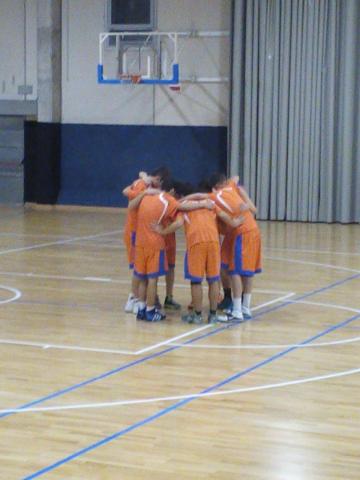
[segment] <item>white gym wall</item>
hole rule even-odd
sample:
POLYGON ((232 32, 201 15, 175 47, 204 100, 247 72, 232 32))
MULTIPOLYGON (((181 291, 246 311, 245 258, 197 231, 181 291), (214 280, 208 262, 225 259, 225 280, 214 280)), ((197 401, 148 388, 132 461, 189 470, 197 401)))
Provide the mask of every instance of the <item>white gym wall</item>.
MULTIPOLYGON (((63 123, 70 123, 181 125, 226 125, 228 116, 228 87, 227 83, 209 84, 185 84, 180 94, 171 91, 166 87, 144 85, 140 86, 98 85, 96 79, 96 69, 98 61, 98 39, 99 33, 106 30, 106 0, 63 0, 63 82, 62 86, 63 98, 63 123)), ((231 0, 157 0, 157 29, 161 31, 221 31, 230 29, 231 0)), ((229 68, 229 38, 208 38, 202 39, 180 40, 180 71, 187 76, 228 76, 229 68), (185 49, 181 46, 186 42, 185 49)))

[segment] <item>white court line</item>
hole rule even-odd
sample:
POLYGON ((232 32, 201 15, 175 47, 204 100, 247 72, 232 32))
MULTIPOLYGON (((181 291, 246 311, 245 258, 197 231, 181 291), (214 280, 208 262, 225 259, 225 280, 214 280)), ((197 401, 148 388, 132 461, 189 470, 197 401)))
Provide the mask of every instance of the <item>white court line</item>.
MULTIPOLYGON (((0 271, 0 276, 28 277, 32 278, 60 280, 69 280, 91 282, 106 282, 118 284, 131 284, 131 277, 128 279, 116 279, 105 277, 94 277, 90 276, 82 277, 72 276, 68 276, 45 274, 38 274, 30 272, 18 272, 0 271)), ((256 287, 253 291, 258 293, 271 294, 289 294, 289 292, 281 290, 261 289, 256 289, 256 287)), ((180 288, 190 288, 190 283, 175 283, 173 287, 180 288)), ((166 286, 165 282, 159 282, 158 285, 161 286, 166 286)))
POLYGON ((120 245, 115 245, 100 243, 82 243, 78 242, 77 244, 76 242, 76 246, 81 246, 91 248, 107 249, 112 250, 120 251, 125 250, 125 247, 124 247, 120 245))
MULTIPOLYGON (((171 343, 177 340, 210 328, 214 328, 214 324, 207 324, 207 325, 183 334, 153 345, 137 351, 136 354, 141 354, 153 350, 157 348, 171 343)), ((291 292, 288 294, 270 301, 257 306, 253 310, 257 310, 274 303, 280 302, 296 294, 291 292)))
MULTIPOLYGON (((31 278, 45 279, 56 280, 71 280, 75 281, 96 282, 106 282, 118 284, 129 285, 131 282, 131 277, 128 279, 115 279, 104 277, 91 277, 93 276, 86 277, 68 276, 60 275, 42 274, 38 274, 31 272, 26 273, 20 272, 16 272, 0 271, 0 276, 9 276, 31 278)), ((188 288, 190 287, 188 283, 184 284, 174 284, 174 287, 181 288, 188 288)), ((159 282, 158 285, 165 286, 165 282, 159 282)))
POLYGON ((124 280, 115 280, 110 278, 102 277, 84 277, 68 276, 45 274, 38 274, 31 272, 26 273, 22 272, 14 272, 0 271, 0 275, 7 276, 21 277, 32 278, 44 279, 59 280, 71 280, 78 281, 101 282, 126 283, 130 283, 131 280, 128 281, 124 280))
POLYGON ((155 349, 161 346, 167 345, 176 340, 182 338, 189 336, 204 330, 211 328, 215 327, 214 326, 213 324, 208 324, 206 325, 198 328, 187 332, 178 336, 161 342, 142 349, 135 352, 136 356, 141 354, 155 349))
POLYGON ((27 346, 45 349, 59 349, 64 350, 83 351, 99 353, 121 354, 128 355, 137 355, 134 352, 125 350, 117 350, 96 348, 76 346, 63 345, 57 344, 53 344, 37 342, 24 341, 20 341, 8 339, 0 339, 0 344, 5 344, 19 346, 27 346))
POLYGON ((4 304, 9 303, 15 301, 19 298, 21 297, 22 293, 17 289, 10 287, 2 285, 0 285, 0 289, 4 289, 13 293, 14 293, 14 296, 8 299, 0 301, 0 304, 4 304))
MULTIPOLYGON (((10 232, 0 232, 0 237, 19 237, 23 238, 27 237, 40 238, 57 238, 64 239, 73 238, 73 235, 67 234, 52 234, 48 233, 44 234, 38 233, 30 234, 10 232)), ((120 229, 116 231, 120 233, 124 231, 125 230, 121 229, 120 229)), ((109 240, 107 242, 113 242, 116 240, 109 240)), ((117 242, 120 246, 123 242, 117 242)))
POLYGON ((23 237, 48 238, 64 238, 62 239, 72 238, 72 235, 68 234, 69 235, 63 234, 39 234, 41 233, 35 234, 22 234, 10 232, 6 233, 7 232, 2 232, 1 234, 0 232, 0 237, 18 237, 25 238, 23 237))
POLYGON ((321 302, 314 302, 302 300, 292 300, 289 302, 294 303, 298 303, 310 305, 319 306, 336 309, 354 312, 355 313, 360 313, 360 309, 356 309, 351 307, 334 304, 325 303, 321 302))
POLYGON ((76 404, 42 407, 7 409, 1 409, 0 414, 13 413, 38 413, 52 411, 58 411, 82 409, 107 408, 118 406, 124 406, 145 404, 172 401, 189 400, 210 397, 221 396, 252 392, 286 387, 320 381, 347 376, 360 373, 360 368, 357 368, 349 370, 295 380, 289 381, 235 389, 183 395, 179 395, 139 399, 121 400, 109 402, 82 404, 76 404))
POLYGON ((264 246, 263 248, 267 250, 284 251, 303 253, 325 254, 341 255, 354 256, 360 256, 360 253, 349 252, 339 251, 326 251, 320 250, 300 249, 290 248, 270 247, 264 246))
MULTIPOLYGON (((22 341, 7 339, 0 339, 0 344, 5 344, 19 346, 27 346, 45 349, 58 349, 78 351, 84 351, 102 353, 129 355, 133 355, 137 356, 141 354, 155 349, 161 346, 166 345, 199 332, 216 326, 212 324, 208 324, 179 335, 136 351, 120 350, 106 349, 86 347, 62 345, 39 342, 34 342, 22 341)), ((252 310, 256 310, 262 308, 267 305, 282 301, 296 294, 294 293, 287 293, 289 294, 257 306, 252 310)), ((265 291, 268 293, 274 293, 274 291, 265 291)))
MULTIPOLYGON (((281 297, 276 298, 270 301, 257 306, 253 308, 252 307, 252 311, 255 311, 264 307, 267 306, 274 304, 274 303, 283 302, 289 298, 295 295, 295 292, 290 292, 285 295, 281 297)), ((262 291, 260 292, 265 293, 270 293, 270 292, 262 291)), ((275 293, 273 292, 271 292, 271 293, 275 293)), ((284 293, 286 292, 281 292, 284 293)))
POLYGON ((357 273, 360 273, 360 270, 356 269, 347 268, 347 267, 333 265, 316 262, 311 262, 307 261, 299 260, 284 258, 280 257, 266 256, 267 259, 274 260, 278 260, 285 261, 291 263, 297 263, 305 265, 310 265, 322 267, 331 269, 340 270, 357 273))
POLYGON ((81 240, 100 237, 109 235, 113 235, 120 232, 120 230, 116 230, 114 231, 108 232, 86 236, 78 237, 74 237, 69 239, 61 240, 34 245, 5 250, 0 251, 0 255, 4 255, 10 253, 14 253, 31 250, 51 246, 64 244, 71 243, 81 240))
POLYGON ((84 277, 85 282, 86 281, 95 282, 107 282, 111 283, 112 281, 112 279, 111 278, 101 277, 84 277))
POLYGON ((335 341, 310 344, 302 345, 304 344, 256 344, 234 345, 210 345, 212 344, 202 345, 187 344, 177 343, 170 343, 171 346, 175 346, 188 348, 201 349, 213 349, 232 350, 261 349, 272 349, 295 348, 312 348, 330 346, 341 345, 346 344, 355 343, 360 341, 360 336, 355 337, 342 340, 335 341))
MULTIPOLYGON (((254 344, 232 345, 206 344, 195 344, 171 343, 172 346, 176 346, 195 349, 214 349, 235 350, 258 349, 271 349, 296 348, 312 348, 330 346, 348 344, 357 342, 360 340, 360 336, 335 341, 304 344, 254 344)), ((349 307, 334 304, 297 300, 289 300, 289 303, 296 304, 304 304, 324 307, 349 311, 356 313, 360 313, 360 310, 349 307)), ((255 307, 254 310, 259 307, 255 307)))

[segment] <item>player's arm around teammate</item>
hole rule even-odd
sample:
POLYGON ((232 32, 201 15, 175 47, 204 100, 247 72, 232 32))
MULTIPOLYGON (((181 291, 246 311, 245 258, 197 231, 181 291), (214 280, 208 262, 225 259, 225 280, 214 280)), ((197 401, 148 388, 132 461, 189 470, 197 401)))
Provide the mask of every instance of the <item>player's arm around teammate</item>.
MULTIPOLYGON (((123 193, 127 198, 129 203, 137 201, 139 205, 146 189, 149 189, 147 194, 150 194, 150 187, 159 187, 164 177, 168 176, 168 171, 163 168, 159 168, 149 175, 144 172, 139 172, 139 178, 135 180, 132 184, 124 188, 123 193)), ((128 258, 129 268, 131 271, 134 267, 136 235, 137 213, 137 208, 128 208, 125 224, 124 233, 124 245, 125 243, 128 258)), ((137 313, 139 292, 139 279, 134 275, 132 275, 131 290, 124 308, 127 313, 137 313)))
POLYGON ((210 181, 210 185, 213 189, 213 197, 219 207, 231 216, 241 214, 245 217, 243 224, 235 230, 226 243, 227 250, 226 255, 229 264, 228 268, 228 272, 231 278, 231 282, 233 294, 233 304, 231 313, 228 319, 241 320, 244 318, 251 318, 251 313, 250 306, 253 284, 253 276, 261 271, 261 239, 260 232, 252 211, 255 207, 247 195, 246 202, 240 193, 237 183, 233 180, 227 181, 225 177, 221 175, 214 175, 210 181))
POLYGON ((208 318, 208 322, 215 322, 221 320, 216 314, 219 290, 220 258, 220 250, 219 237, 216 220, 216 215, 229 225, 234 228, 241 224, 242 218, 232 218, 215 206, 215 203, 210 200, 195 201, 193 200, 180 203, 180 207, 183 211, 183 215, 179 214, 178 218, 170 225, 166 229, 160 225, 153 225, 154 230, 163 235, 166 235, 178 229, 185 223, 185 232, 187 247, 187 251, 184 264, 185 268, 185 278, 191 282, 192 303, 195 310, 182 316, 182 320, 188 323, 202 323, 202 281, 205 276, 209 286, 209 296, 210 312, 208 318))

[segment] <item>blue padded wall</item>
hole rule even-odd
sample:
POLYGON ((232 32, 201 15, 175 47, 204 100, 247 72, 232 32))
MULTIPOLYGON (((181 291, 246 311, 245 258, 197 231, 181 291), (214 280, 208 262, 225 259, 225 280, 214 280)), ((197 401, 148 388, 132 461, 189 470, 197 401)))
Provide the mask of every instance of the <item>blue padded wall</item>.
POLYGON ((139 170, 150 171, 161 165, 168 166, 175 178, 184 181, 196 182, 205 176, 217 171, 226 172, 227 127, 147 126, 102 125, 62 124, 61 141, 61 186, 57 204, 64 204, 107 206, 126 206, 126 202, 120 191, 137 177, 139 170))

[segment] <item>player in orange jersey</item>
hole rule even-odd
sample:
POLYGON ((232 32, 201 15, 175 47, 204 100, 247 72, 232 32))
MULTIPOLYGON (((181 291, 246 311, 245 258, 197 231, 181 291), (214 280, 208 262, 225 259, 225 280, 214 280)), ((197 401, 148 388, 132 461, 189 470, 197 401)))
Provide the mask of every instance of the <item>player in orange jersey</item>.
MULTIPOLYGON (((137 224, 135 250, 135 256, 134 275, 138 277, 140 281, 139 288, 139 309, 137 315, 137 320, 155 321, 159 321, 167 318, 156 306, 157 285, 158 277, 166 274, 168 270, 168 264, 165 249, 166 247, 164 238, 151 227, 155 224, 162 225, 169 221, 173 221, 180 205, 169 192, 172 188, 172 182, 168 179, 164 179, 162 186, 163 191, 157 195, 148 195, 144 194, 140 202, 138 198, 129 203, 129 209, 137 208, 137 224)), ((190 204, 188 208, 193 208, 190 204)))
POLYGON ((244 222, 234 230, 225 236, 225 253, 228 260, 228 272, 231 278, 231 282, 233 293, 233 305, 231 314, 228 319, 241 320, 244 318, 251 318, 251 311, 250 306, 254 275, 261 272, 261 239, 260 232, 255 219, 256 208, 244 189, 237 184, 238 178, 227 180, 223 175, 215 174, 210 179, 209 183, 213 190, 211 197, 221 209, 234 218, 241 214, 244 218, 244 222))
MULTIPOLYGON (((222 236, 221 249, 222 266, 221 269, 221 282, 223 289, 223 298, 217 307, 224 312, 231 312, 233 305, 231 287, 231 279, 228 273, 229 261, 229 255, 231 251, 231 237, 230 232, 227 230, 227 226, 219 222, 219 231, 222 236)), ((238 185, 239 177, 233 177, 226 181, 228 186, 236 184, 235 192, 242 198, 246 205, 242 207, 248 209, 254 214, 256 213, 256 208, 244 189, 238 185)), ((222 178, 225 182, 225 177, 222 178)), ((242 308, 246 310, 246 307, 242 308)))
MULTIPOLYGON (((227 224, 234 228, 241 224, 242 218, 232 218, 216 206, 214 202, 210 202, 207 208, 203 208, 200 201, 197 206, 198 208, 179 215, 173 223, 165 228, 159 225, 154 227, 156 231, 164 235, 168 234, 184 224, 187 248, 184 265, 185 278, 191 281, 192 302, 194 307, 194 311, 182 316, 183 321, 190 323, 202 323, 202 281, 205 276, 209 286, 209 294, 210 312, 207 320, 212 323, 220 320, 216 312, 219 293, 220 265, 220 249, 219 236, 216 219, 219 218, 227 224)), ((188 199, 181 203, 181 208, 184 208, 188 202, 188 199)))
MULTIPOLYGON (((123 190, 123 194, 128 198, 129 202, 137 198, 141 199, 144 194, 158 194, 161 190, 157 190, 160 186, 163 178, 169 177, 169 171, 164 167, 160 167, 149 175, 144 172, 139 172, 139 178, 123 190)), ((127 252, 129 268, 133 270, 134 264, 135 246, 137 215, 136 209, 128 209, 125 223, 124 234, 124 241, 127 252)), ((128 297, 125 307, 125 311, 129 313, 132 312, 137 313, 139 279, 133 275, 132 280, 131 291, 128 297)))

